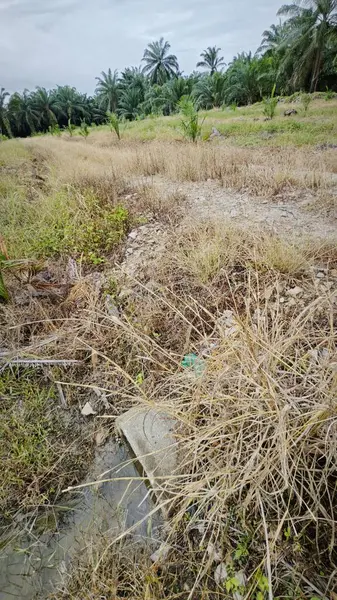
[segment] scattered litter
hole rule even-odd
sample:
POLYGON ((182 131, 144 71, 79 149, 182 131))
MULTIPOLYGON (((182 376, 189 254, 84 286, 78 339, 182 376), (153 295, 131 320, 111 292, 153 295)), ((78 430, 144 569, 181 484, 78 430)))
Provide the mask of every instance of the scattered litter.
POLYGON ((85 416, 95 415, 96 413, 93 409, 90 403, 88 402, 87 402, 82 409, 81 412, 82 415, 85 416))
POLYGON ((227 579, 228 575, 228 573, 226 567, 224 563, 220 563, 217 567, 214 573, 214 579, 217 584, 221 584, 227 579))
POLYGON ((223 559, 222 552, 218 549, 215 546, 212 542, 209 542, 207 548, 207 552, 212 562, 219 562, 223 559))
POLYGON ((184 368, 193 368, 194 371, 197 376, 203 375, 202 374, 206 368, 206 364, 204 360, 200 358, 195 354, 194 353, 190 353, 190 354, 185 355, 183 360, 180 365, 184 368))

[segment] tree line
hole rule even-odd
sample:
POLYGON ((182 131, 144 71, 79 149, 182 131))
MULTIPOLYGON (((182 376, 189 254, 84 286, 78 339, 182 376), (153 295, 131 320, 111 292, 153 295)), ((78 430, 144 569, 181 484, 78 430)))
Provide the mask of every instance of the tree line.
POLYGON ((244 105, 254 103, 270 95, 272 89, 279 95, 289 95, 300 90, 311 92, 329 89, 337 91, 337 0, 297 0, 292 4, 282 6, 278 12, 281 21, 262 33, 262 42, 256 53, 239 53, 227 66, 221 54, 221 49, 215 46, 205 49, 196 65, 197 69, 187 76, 180 71, 177 57, 170 53, 170 44, 162 38, 149 44, 144 52, 141 67, 128 67, 120 74, 110 69, 98 77, 94 96, 80 93, 72 86, 59 86, 51 91, 39 86, 35 91, 26 90, 9 95, 4 88, 0 88, 0 135, 9 137, 18 136, 23 137, 57 128, 72 127, 85 123, 101 124, 106 122, 108 113, 116 113, 119 117, 132 120, 151 114, 169 115, 175 112, 182 98, 186 95, 192 99, 197 109, 209 109, 226 105, 244 105))

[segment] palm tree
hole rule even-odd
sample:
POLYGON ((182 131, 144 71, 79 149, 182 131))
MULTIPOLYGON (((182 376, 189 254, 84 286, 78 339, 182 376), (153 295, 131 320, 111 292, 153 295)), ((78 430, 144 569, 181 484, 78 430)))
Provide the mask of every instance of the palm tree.
POLYGON ((278 50, 280 46, 284 41, 288 30, 288 24, 286 23, 281 24, 281 20, 278 25, 272 24, 269 29, 264 31, 262 35, 262 41, 261 46, 257 49, 257 54, 270 53, 278 50))
POLYGON ((8 116, 8 111, 5 105, 5 100, 8 95, 9 97, 9 93, 5 91, 5 88, 1 88, 0 91, 0 132, 1 136, 5 132, 8 137, 11 137, 11 130, 9 121, 8 116))
POLYGON ((26 136, 24 135, 35 133, 37 124, 39 120, 39 113, 33 105, 31 93, 26 88, 22 94, 14 93, 10 98, 8 105, 9 114, 12 118, 19 135, 26 136))
POLYGON ((142 103, 143 99, 141 92, 138 88, 134 87, 130 87, 125 90, 122 94, 119 103, 118 114, 123 117, 130 120, 134 120, 140 113, 140 104, 142 103))
POLYGON ((219 52, 220 54, 221 48, 213 47, 209 47, 200 54, 203 60, 197 63, 197 68, 200 67, 205 68, 210 70, 210 75, 213 75, 220 67, 225 66, 224 57, 219 57, 219 52))
POLYGON ((227 86, 225 92, 226 103, 230 103, 235 102, 239 104, 251 104, 260 99, 261 95, 259 85, 259 59, 255 57, 252 57, 251 53, 240 53, 236 58, 235 56, 226 73, 227 77, 227 86))
POLYGON ((298 81, 305 80, 305 78, 310 77, 310 91, 316 91, 320 75, 324 68, 325 52, 330 41, 336 37, 337 27, 337 0, 295 0, 294 4, 282 6, 278 13, 280 16, 288 16, 289 34, 286 40, 287 51, 285 57, 285 64, 289 63, 291 55, 297 57, 294 67, 294 80, 298 81))
POLYGON ((198 108, 211 109, 214 107, 218 107, 222 105, 225 97, 226 75, 222 73, 215 73, 212 75, 205 75, 200 78, 193 88, 193 98, 194 96, 198 108))
POLYGON ((48 127, 57 124, 57 119, 55 113, 55 95, 53 91, 49 91, 42 87, 37 87, 31 98, 33 107, 40 114, 39 121, 45 131, 48 127))
POLYGON ((68 86, 58 86, 56 93, 55 91, 54 106, 56 111, 62 116, 66 117, 68 120, 68 125, 72 125, 72 119, 75 114, 79 121, 79 117, 88 117, 88 110, 86 106, 84 98, 77 92, 76 88, 68 86))
POLYGON ((162 38, 159 39, 161 40, 150 43, 146 49, 145 49, 142 61, 146 63, 142 72, 150 75, 151 83, 156 83, 161 85, 171 78, 178 75, 179 67, 176 55, 168 54, 170 48, 170 44, 162 38))
POLYGON ((117 108, 119 91, 118 80, 118 72, 116 69, 113 74, 110 68, 109 68, 107 73, 103 71, 101 73, 101 77, 95 77, 98 82, 96 86, 96 93, 98 97, 99 105, 106 111, 115 112, 117 108))

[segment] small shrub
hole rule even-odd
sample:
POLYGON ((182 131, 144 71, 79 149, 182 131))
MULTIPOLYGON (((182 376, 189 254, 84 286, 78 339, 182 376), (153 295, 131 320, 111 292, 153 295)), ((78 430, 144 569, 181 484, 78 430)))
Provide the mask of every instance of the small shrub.
POLYGON ((264 98, 263 102, 264 108, 263 112, 265 116, 271 119, 274 118, 276 112, 276 108, 278 103, 278 99, 279 98, 275 97, 276 83, 273 87, 271 95, 269 98, 264 98))
POLYGON ((192 100, 186 97, 184 97, 180 100, 179 105, 180 111, 183 116, 181 123, 182 130, 185 137, 191 141, 196 142, 198 138, 200 138, 202 126, 204 120, 200 123, 199 119, 199 115, 192 100))
POLYGON ((120 126, 121 122, 119 118, 116 114, 112 112, 108 112, 107 115, 111 132, 115 131, 116 134, 119 141, 121 139, 120 126))
POLYGON ((90 133, 90 130, 88 125, 85 120, 82 120, 81 122, 81 126, 79 132, 80 135, 86 140, 90 133))
POLYGON ((67 126, 66 125, 65 129, 69 134, 70 137, 72 137, 74 132, 76 128, 71 122, 69 118, 67 126))
POLYGON ((48 129, 49 133, 54 136, 55 135, 59 137, 61 136, 61 130, 59 125, 57 124, 53 124, 55 125, 50 125, 48 129))
POLYGON ((301 96, 301 102, 303 106, 305 114, 307 113, 309 106, 312 100, 312 97, 307 93, 303 93, 301 96))
POLYGON ((329 89, 330 88, 326 87, 326 92, 324 93, 324 97, 326 101, 333 100, 336 95, 334 91, 329 89))

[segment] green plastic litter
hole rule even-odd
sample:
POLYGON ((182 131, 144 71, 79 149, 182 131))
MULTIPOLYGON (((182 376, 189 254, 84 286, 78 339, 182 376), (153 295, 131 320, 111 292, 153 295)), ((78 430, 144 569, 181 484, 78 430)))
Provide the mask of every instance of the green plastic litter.
POLYGON ((205 361, 204 360, 199 358, 196 354, 192 353, 185 355, 180 365, 184 368, 193 368, 197 376, 202 375, 206 367, 205 361))

